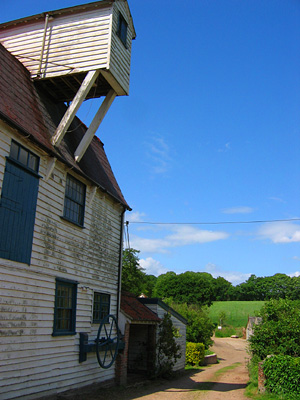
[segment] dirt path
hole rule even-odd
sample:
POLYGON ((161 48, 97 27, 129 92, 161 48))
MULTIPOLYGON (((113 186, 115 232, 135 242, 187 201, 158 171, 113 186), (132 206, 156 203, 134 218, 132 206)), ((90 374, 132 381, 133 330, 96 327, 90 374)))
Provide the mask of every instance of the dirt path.
POLYGON ((175 380, 169 381, 157 381, 145 383, 144 385, 124 389, 118 388, 102 389, 98 394, 92 393, 80 398, 80 400, 199 400, 241 400, 247 398, 243 395, 248 379, 248 375, 246 367, 246 363, 248 356, 245 349, 246 341, 241 339, 225 338, 216 338, 213 350, 217 353, 220 363, 208 367, 204 367, 196 372, 184 372, 180 377, 175 380))

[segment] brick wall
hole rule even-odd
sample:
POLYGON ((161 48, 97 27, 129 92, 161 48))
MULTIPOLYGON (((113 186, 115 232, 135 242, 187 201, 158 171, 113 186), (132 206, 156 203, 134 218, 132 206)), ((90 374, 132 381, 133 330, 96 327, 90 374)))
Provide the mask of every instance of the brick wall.
POLYGON ((126 385, 127 383, 127 374, 128 354, 129 340, 130 324, 127 322, 125 326, 124 336, 122 340, 125 342, 125 347, 123 351, 119 353, 116 359, 115 368, 116 384, 121 386, 122 385, 126 385))

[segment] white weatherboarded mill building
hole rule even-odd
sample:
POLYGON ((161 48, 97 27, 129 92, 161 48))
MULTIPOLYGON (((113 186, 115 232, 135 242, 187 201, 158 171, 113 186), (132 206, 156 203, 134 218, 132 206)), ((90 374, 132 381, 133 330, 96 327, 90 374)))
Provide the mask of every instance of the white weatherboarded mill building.
POLYGON ((79 333, 84 332, 93 340, 96 336, 100 321, 108 314, 119 315, 123 213, 129 208, 115 179, 101 142, 94 134, 116 96, 129 94, 131 43, 135 35, 127 0, 104 0, 80 6, 41 14, 0 25, 0 231, 0 338, 0 399, 33 399, 96 383, 113 383, 116 376, 114 364, 108 368, 100 368, 94 352, 87 353, 79 362, 79 333), (83 100, 103 96, 103 100, 93 121, 88 129, 75 115, 83 100))

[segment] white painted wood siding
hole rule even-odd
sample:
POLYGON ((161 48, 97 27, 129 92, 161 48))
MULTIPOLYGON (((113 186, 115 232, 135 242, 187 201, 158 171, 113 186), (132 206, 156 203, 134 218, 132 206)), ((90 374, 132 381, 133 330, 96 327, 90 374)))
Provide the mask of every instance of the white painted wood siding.
POLYGON ((130 71, 131 57, 132 39, 134 34, 132 25, 130 23, 128 10, 127 6, 125 2, 120 1, 115 3, 114 4, 114 8, 112 24, 112 31, 111 52, 109 69, 111 73, 116 79, 120 84, 127 94, 129 94, 130 71), (116 33, 118 28, 119 11, 126 21, 128 25, 127 32, 127 37, 126 48, 116 33))
POLYGON ((123 1, 117 1, 108 7, 72 15, 49 18, 46 35, 41 67, 41 72, 39 68, 44 33, 45 21, 38 20, 37 22, 0 30, 0 41, 15 57, 19 59, 30 72, 35 79, 40 71, 41 78, 52 78, 64 76, 71 74, 101 69, 111 85, 111 76, 116 80, 117 84, 113 86, 118 95, 129 94, 129 88, 131 49, 132 38, 134 34, 127 3, 123 1), (128 24, 127 45, 126 48, 117 35, 119 13, 120 11, 128 24))
MULTIPOLYGON (((186 341, 186 325, 179 320, 174 315, 170 314, 171 315, 171 319, 174 327, 178 330, 180 337, 176 338, 175 337, 176 343, 180 345, 181 358, 177 360, 177 361, 173 368, 174 371, 181 370, 185 368, 185 363, 186 341)), ((159 318, 163 319, 165 314, 168 312, 157 304, 146 304, 147 307, 157 314, 159 318)), ((157 332, 157 339, 158 337, 158 330, 157 332)))
POLYGON ((26 400, 94 383, 111 380, 115 377, 114 365, 108 370, 99 368, 95 353, 89 353, 86 361, 79 365, 79 332, 87 332, 92 340, 96 337, 98 324, 92 324, 93 291, 110 294, 111 300, 110 313, 117 315, 118 272, 122 209, 108 196, 104 196, 98 189, 92 200, 93 188, 89 183, 66 169, 64 165, 58 162, 48 182, 44 179, 47 169, 49 158, 36 147, 19 137, 7 126, 0 122, 0 187, 2 183, 6 157, 9 153, 11 137, 40 157, 40 178, 32 254, 31 265, 0 259, 0 272, 1 276, 0 289, 0 400, 17 399, 26 400), (54 311, 55 277, 78 281, 76 321, 76 335, 52 337, 54 311), (68 171, 87 186, 84 229, 62 220, 66 175, 68 171))
MULTIPOLYGON (((42 76, 47 78, 96 69, 107 68, 111 20, 111 9, 99 9, 101 10, 87 12, 53 19, 49 19, 45 43, 42 66, 42 76)), ((33 78, 37 75, 38 71, 43 39, 44 29, 44 21, 22 26, 0 32, 0 40, 3 44, 13 55, 17 57, 30 72, 33 78)))

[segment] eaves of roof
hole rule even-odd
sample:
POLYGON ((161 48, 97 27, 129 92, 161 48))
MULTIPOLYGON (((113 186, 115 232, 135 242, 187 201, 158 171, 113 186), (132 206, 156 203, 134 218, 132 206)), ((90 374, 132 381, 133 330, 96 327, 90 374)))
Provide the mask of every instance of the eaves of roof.
POLYGON ((133 294, 127 293, 122 293, 121 298, 121 309, 123 313, 131 319, 131 322, 136 322, 141 323, 143 322, 158 323, 162 320, 158 316, 145 305, 142 304, 133 294))
POLYGON ((188 321, 181 315, 172 308, 162 301, 161 299, 157 298, 141 298, 137 299, 143 304, 145 305, 149 304, 155 304, 159 306, 179 320, 184 324, 187 325, 188 323, 188 321))
POLYGON ((111 5, 116 0, 102 0, 89 3, 71 7, 55 10, 48 11, 30 16, 24 17, 16 20, 10 21, 0 24, 0 30, 10 28, 17 26, 39 21, 40 20, 44 20, 47 13, 49 16, 56 17, 75 14, 90 10, 104 8, 111 5))
MULTIPOLYGON (((112 5, 116 0, 102 0, 89 3, 71 7, 55 10, 48 11, 30 16, 7 22, 0 24, 0 29, 6 29, 40 21, 44 21, 46 15, 56 18, 62 16, 76 14, 88 11, 104 8, 112 5)), ((129 16, 133 31, 133 39, 137 38, 136 37, 136 32, 134 26, 132 17, 127 0, 125 0, 127 7, 129 16)))

